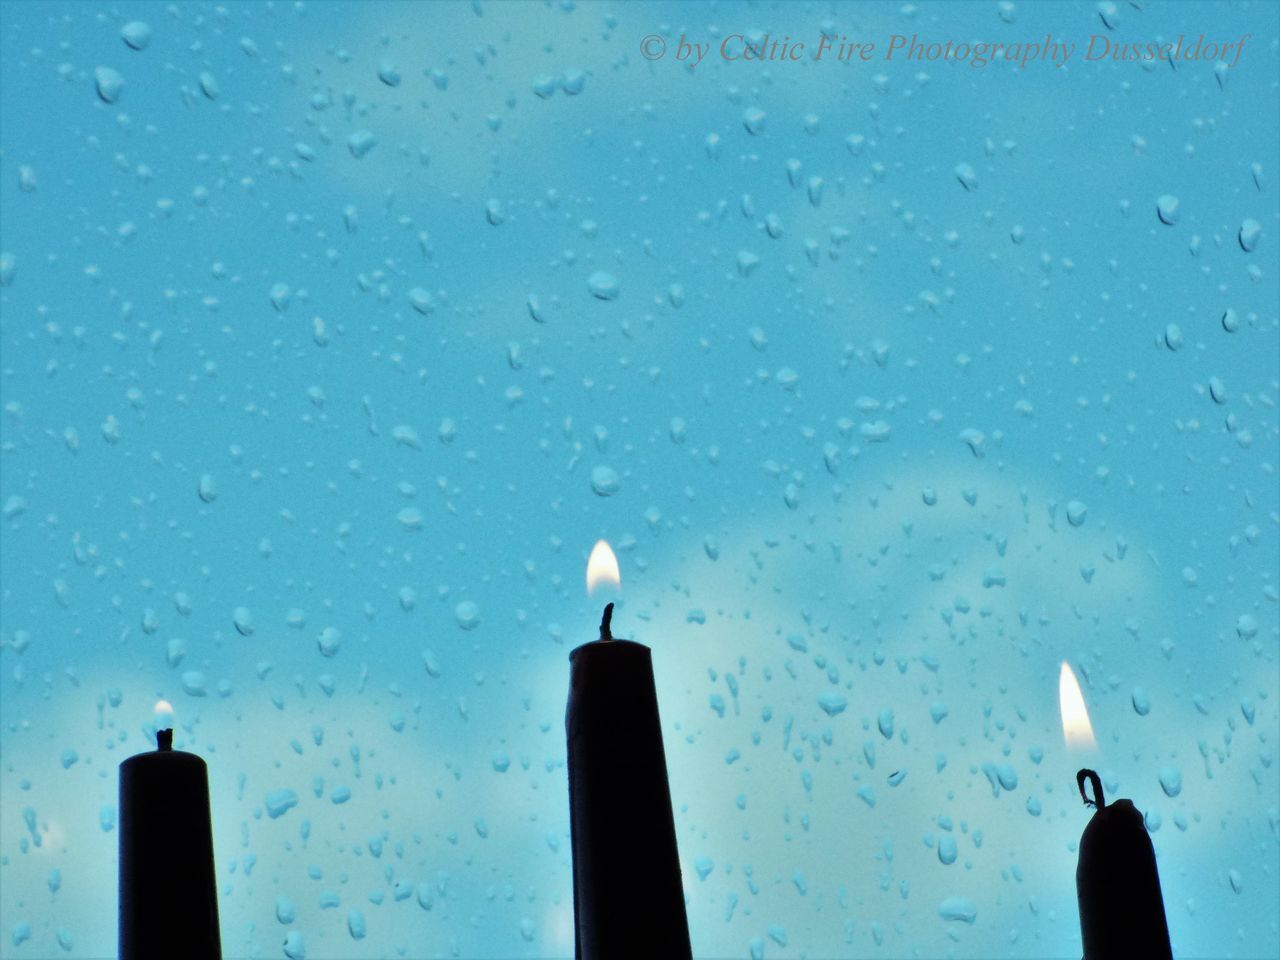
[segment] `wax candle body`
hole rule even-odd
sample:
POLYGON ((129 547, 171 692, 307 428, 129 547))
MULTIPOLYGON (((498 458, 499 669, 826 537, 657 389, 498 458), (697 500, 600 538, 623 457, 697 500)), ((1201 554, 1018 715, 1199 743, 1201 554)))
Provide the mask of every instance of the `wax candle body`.
POLYGON ((206 762, 194 754, 163 748, 129 757, 120 766, 119 933, 119 960, 221 960, 206 762))
POLYGON ((1079 848, 1077 886, 1084 960, 1171 960, 1172 955, 1154 849, 1140 813, 1130 800, 1122 799, 1098 808, 1083 832, 1079 848))
POLYGON ((690 960, 691 951, 655 686, 649 647, 629 641, 608 639, 585 644, 571 652, 571 682, 566 720, 568 748, 577 960, 626 960, 645 957, 654 960, 690 960))

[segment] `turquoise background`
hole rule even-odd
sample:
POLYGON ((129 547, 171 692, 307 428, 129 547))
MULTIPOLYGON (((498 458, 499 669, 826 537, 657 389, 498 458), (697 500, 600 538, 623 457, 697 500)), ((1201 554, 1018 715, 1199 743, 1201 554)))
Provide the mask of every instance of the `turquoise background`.
POLYGON ((698 957, 1079 957, 1074 847, 1087 820, 1073 777, 1087 763, 1147 813, 1177 957, 1280 956, 1277 395, 1278 6, 1259 4, 118 3, 0 5, 0 423, 0 753, 0 957, 103 957, 115 953, 116 765, 148 744, 156 698, 174 702, 180 744, 209 762, 224 948, 228 957, 566 957, 573 949, 563 718, 570 648, 593 637, 603 597, 585 595, 585 557, 599 537, 617 548, 624 580, 614 630, 653 647, 694 947, 698 957), (1172 42, 1180 35, 1249 39, 1234 70, 1205 63, 964 64, 893 61, 678 64, 676 45, 757 31, 816 43, 823 30, 885 45, 892 34, 970 41, 1172 42), (1098 739, 1094 754, 1064 748, 1056 689, 1063 660, 1079 674, 1098 739), (131 20, 151 28, 144 50, 121 39, 131 20), (1262 231, 1251 253, 1238 240, 1247 219, 1262 231), (1172 226, 1156 215, 1163 195, 1179 200, 1172 226), (667 45, 662 60, 641 55, 648 35, 667 45))

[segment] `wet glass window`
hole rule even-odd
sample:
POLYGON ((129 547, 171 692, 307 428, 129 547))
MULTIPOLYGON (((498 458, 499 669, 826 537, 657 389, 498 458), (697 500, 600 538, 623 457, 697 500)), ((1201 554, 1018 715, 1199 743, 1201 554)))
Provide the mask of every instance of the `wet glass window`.
POLYGON ((715 4, 556 2, 278 3, 6 3, 0 23, 0 956, 92 958, 115 954, 119 762, 154 745, 157 700, 171 704, 176 745, 208 762, 223 948, 228 958, 571 957, 575 945, 564 718, 571 648, 595 638, 605 598, 616 601, 613 632, 652 647, 692 944, 701 958, 1080 956, 1075 856, 1088 817, 1074 774, 1094 767, 1110 797, 1133 799, 1154 842, 1175 955, 1257 957, 1279 952, 1278 392, 1277 7, 1260 3, 715 4), (587 557, 600 539, 615 550, 622 586, 587 593, 587 557))

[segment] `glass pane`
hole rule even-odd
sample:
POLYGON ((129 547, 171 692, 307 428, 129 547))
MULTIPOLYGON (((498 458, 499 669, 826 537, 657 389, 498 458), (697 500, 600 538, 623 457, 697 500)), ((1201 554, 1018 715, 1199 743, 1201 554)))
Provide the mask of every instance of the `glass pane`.
POLYGON ((1278 955, 1277 526, 1277 9, 1273 4, 475 3, 6 4, 0 26, 2 565, 0 572, 0 957, 101 957, 115 954, 118 763, 150 745, 157 699, 173 703, 177 746, 208 761, 223 947, 229 957, 571 957, 574 946, 564 714, 570 649, 595 637, 603 594, 586 594, 585 559, 599 538, 615 547, 623 580, 613 629, 652 647, 692 938, 697 957, 1079 957, 1075 848, 1090 815, 1075 790, 1076 769, 1096 766, 1110 798, 1129 797, 1147 815, 1177 957, 1278 955), (1097 747, 1065 746, 1057 691, 1064 661, 1078 677, 1097 747), (1147 44, 1180 44, 1181 61, 1150 59, 1147 44))

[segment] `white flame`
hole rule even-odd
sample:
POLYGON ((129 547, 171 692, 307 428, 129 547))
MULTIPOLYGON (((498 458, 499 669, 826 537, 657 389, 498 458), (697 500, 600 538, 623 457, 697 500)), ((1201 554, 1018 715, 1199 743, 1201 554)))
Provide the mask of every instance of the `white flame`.
POLYGON ((1082 692, 1076 677, 1068 663, 1064 661, 1060 666, 1059 691, 1060 709, 1065 743, 1068 749, 1096 749, 1096 742, 1082 692))
POLYGON ((164 699, 160 699, 155 703, 154 714, 157 729, 171 729, 173 725, 174 708, 170 702, 164 699))
POLYGON ((600 539, 593 547, 588 560, 586 572, 586 584, 589 596, 602 584, 608 584, 616 588, 620 587, 620 573, 616 556, 606 541, 600 539))

